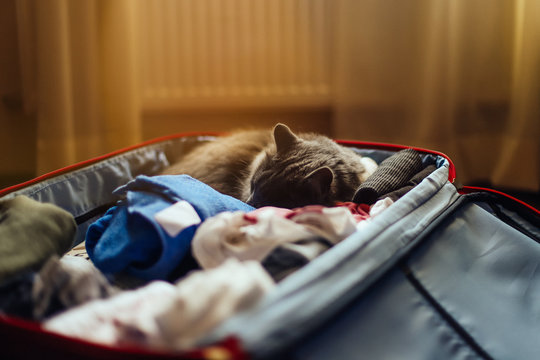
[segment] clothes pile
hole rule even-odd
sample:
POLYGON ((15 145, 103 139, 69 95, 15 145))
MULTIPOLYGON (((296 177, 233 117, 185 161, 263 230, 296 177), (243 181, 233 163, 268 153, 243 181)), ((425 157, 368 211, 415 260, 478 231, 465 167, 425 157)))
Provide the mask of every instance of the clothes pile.
POLYGON ((51 204, 42 204, 23 196, 0 202, 0 312, 40 322, 45 329, 103 344, 141 346, 164 350, 178 351, 194 347, 203 336, 230 316, 253 306, 279 283, 370 222, 434 170, 434 166, 423 166, 420 156, 412 150, 404 150, 383 161, 377 170, 358 190, 353 201, 330 207, 313 205, 291 210, 273 207, 256 209, 236 199, 218 192, 201 182, 186 175, 140 176, 114 191, 122 199, 88 228, 85 242, 87 258, 79 245, 75 251, 70 251, 76 230, 76 224, 71 214, 51 204))

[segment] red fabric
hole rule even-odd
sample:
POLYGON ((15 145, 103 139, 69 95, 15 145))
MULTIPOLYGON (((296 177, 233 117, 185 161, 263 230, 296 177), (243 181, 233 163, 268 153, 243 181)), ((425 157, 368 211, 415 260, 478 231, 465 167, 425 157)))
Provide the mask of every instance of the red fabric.
MULTIPOLYGON (((252 211, 244 215, 244 219, 252 223, 257 223, 257 216, 266 209, 271 208, 275 216, 279 216, 288 219, 292 219, 299 214, 309 212, 322 214, 325 207, 321 205, 308 205, 303 207, 292 209, 292 210, 283 208, 271 207, 263 207, 252 211)), ((335 206, 348 208, 354 218, 358 222, 370 218, 369 212, 370 206, 366 204, 358 204, 351 202, 338 202, 335 206)))
POLYGON ((370 218, 369 212, 370 210, 370 206, 366 204, 359 204, 352 202, 340 202, 336 203, 336 205, 337 206, 343 207, 347 207, 357 222, 364 220, 366 220, 370 218))

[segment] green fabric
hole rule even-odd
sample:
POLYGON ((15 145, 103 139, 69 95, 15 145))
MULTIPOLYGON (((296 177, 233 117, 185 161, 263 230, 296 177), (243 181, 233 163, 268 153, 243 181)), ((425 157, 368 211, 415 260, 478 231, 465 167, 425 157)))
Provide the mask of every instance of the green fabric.
POLYGON ((0 201, 0 282, 6 280, 12 276, 28 270, 38 270, 52 254, 62 255, 70 249, 76 232, 76 224, 72 214, 52 204, 43 204, 24 196, 18 196, 12 199, 0 201))

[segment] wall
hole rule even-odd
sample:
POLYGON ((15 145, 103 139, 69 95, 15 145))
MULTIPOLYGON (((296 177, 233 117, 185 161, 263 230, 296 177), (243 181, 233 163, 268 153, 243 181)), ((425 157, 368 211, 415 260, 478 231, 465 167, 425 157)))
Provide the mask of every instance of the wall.
POLYGON ((280 120, 295 129, 323 132, 330 135, 331 84, 332 36, 333 7, 330 0, 264 0, 253 2, 242 0, 219 1, 209 0, 143 0, 139 2, 139 14, 141 81, 141 105, 143 113, 143 136, 147 138, 177 132, 200 130, 221 131, 239 127, 270 127, 280 120))
POLYGON ((263 109, 257 110, 232 111, 198 112, 175 114, 155 114, 143 116, 143 136, 148 139, 171 134, 197 131, 210 132, 225 132, 237 128, 270 128, 279 122, 289 125, 293 131, 316 132, 331 135, 331 111, 323 109, 309 110, 263 109))
POLYGON ((2 0, 0 4, 0 127, 0 188, 32 178, 35 174, 36 146, 35 117, 25 115, 22 102, 21 76, 19 68, 19 52, 17 36, 16 8, 15 0, 2 0))

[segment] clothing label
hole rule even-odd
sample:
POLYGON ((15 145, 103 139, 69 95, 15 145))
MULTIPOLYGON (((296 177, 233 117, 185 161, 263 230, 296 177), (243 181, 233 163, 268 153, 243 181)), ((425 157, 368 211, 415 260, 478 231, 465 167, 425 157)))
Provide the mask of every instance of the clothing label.
POLYGON ((175 237, 184 229, 190 226, 200 224, 201 220, 199 216, 191 204, 184 200, 182 200, 160 211, 154 215, 155 219, 171 237, 175 237))

